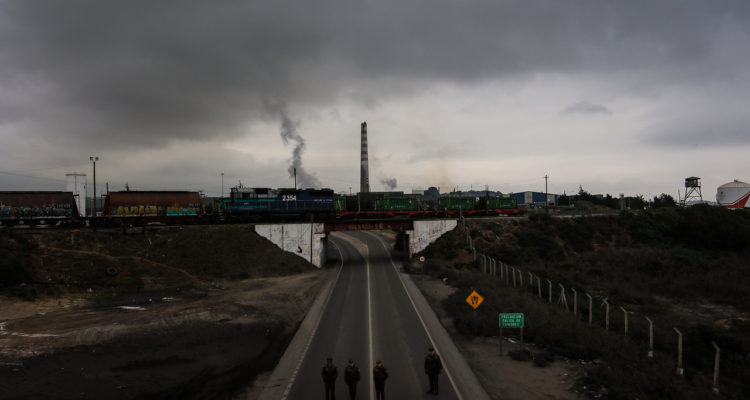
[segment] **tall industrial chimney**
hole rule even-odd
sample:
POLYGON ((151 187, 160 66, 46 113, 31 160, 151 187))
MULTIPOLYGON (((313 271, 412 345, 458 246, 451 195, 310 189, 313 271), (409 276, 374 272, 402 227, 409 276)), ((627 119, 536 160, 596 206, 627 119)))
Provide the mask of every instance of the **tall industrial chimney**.
POLYGON ((369 181, 368 154, 367 135, 367 125, 365 121, 361 125, 361 166, 360 189, 360 193, 368 193, 370 188, 369 181))

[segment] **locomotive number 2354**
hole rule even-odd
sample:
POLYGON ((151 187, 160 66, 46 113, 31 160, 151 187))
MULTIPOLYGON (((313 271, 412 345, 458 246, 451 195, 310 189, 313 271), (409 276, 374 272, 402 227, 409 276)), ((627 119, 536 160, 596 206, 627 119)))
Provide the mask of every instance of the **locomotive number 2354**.
POLYGON ((297 201, 296 195, 282 195, 282 201, 297 201))

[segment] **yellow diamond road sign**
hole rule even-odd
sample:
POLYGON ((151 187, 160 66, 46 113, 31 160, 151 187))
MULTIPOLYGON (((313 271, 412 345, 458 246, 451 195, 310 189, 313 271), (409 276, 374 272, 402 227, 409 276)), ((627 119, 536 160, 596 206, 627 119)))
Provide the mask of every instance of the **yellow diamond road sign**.
POLYGON ((467 297, 466 302, 475 309, 484 301, 483 297, 479 295, 476 291, 474 291, 467 297))

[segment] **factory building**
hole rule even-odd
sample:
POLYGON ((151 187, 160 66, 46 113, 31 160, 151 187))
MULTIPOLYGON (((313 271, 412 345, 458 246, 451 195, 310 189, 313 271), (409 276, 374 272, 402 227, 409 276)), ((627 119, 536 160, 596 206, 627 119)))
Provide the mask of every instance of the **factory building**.
POLYGON ((527 192, 511 193, 510 192, 509 196, 515 198, 519 205, 523 205, 539 207, 552 206, 556 206, 558 203, 558 195, 554 194, 546 194, 542 192, 538 192, 526 191, 527 192))
POLYGON ((716 200, 719 205, 727 208, 734 209, 750 208, 748 201, 750 197, 750 184, 734 179, 736 180, 722 185, 717 188, 716 200))

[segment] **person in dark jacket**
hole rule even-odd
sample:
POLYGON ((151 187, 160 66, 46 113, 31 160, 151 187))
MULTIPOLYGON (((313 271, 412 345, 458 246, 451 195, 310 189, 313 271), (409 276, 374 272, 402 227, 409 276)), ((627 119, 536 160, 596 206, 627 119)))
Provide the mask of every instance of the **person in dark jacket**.
POLYGON ((373 377, 376 395, 376 400, 385 400, 384 390, 385 380, 389 377, 386 369, 382 364, 381 360, 377 360, 376 365, 373 370, 373 377))
POLYGON ((322 371, 322 377, 325 385, 326 395, 326 400, 335 400, 335 381, 338 375, 337 369, 333 362, 333 358, 328 358, 326 365, 323 366, 322 371))
POLYGON ((353 360, 349 360, 349 363, 345 370, 345 381, 349 388, 350 400, 355 400, 356 396, 356 388, 357 384, 360 380, 360 375, 359 368, 355 364, 353 360))
POLYGON ((424 365, 426 374, 428 375, 430 387, 427 393, 429 394, 438 395, 438 377, 443 368, 441 360, 439 356, 435 352, 434 348, 429 348, 428 350, 429 352, 425 359, 424 365))

